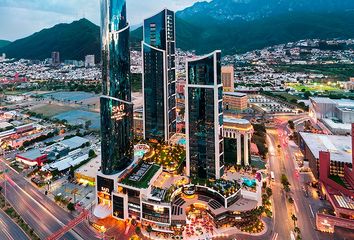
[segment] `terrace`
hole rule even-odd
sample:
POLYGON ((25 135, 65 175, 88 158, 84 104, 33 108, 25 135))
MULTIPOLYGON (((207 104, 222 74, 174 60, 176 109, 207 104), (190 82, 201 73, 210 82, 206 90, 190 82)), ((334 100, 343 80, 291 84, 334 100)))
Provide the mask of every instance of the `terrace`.
POLYGON ((126 176, 121 180, 121 183, 127 185, 138 188, 141 188, 145 189, 149 187, 150 182, 155 175, 160 169, 160 166, 154 164, 150 164, 142 162, 137 166, 126 176))
POLYGON ((166 145, 158 143, 156 144, 150 144, 150 152, 145 155, 144 160, 148 162, 153 163, 152 162, 162 166, 163 168, 169 172, 178 172, 185 159, 186 155, 186 154, 184 147, 178 145, 174 146, 166 145))

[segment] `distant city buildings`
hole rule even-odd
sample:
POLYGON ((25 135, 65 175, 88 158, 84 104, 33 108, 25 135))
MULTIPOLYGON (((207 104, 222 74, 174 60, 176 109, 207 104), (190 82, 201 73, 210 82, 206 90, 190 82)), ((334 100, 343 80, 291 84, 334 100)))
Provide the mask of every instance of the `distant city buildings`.
POLYGON ((58 52, 52 52, 51 55, 51 64, 54 66, 56 66, 60 65, 60 53, 58 52))
POLYGON ((234 92, 234 67, 230 65, 231 66, 222 66, 221 71, 222 76, 223 90, 225 92, 234 92))
POLYGON ((247 94, 243 93, 235 92, 224 92, 223 95, 223 100, 224 108, 225 110, 229 110, 241 112, 247 109, 248 107, 248 98, 247 94))
POLYGON ((95 55, 86 55, 85 58, 85 66, 86 68, 90 67, 94 67, 95 65, 95 55))
POLYGON ((143 66, 143 82, 144 104, 144 135, 145 139, 152 139, 168 141, 176 132, 176 90, 175 37, 175 13, 169 10, 165 9, 154 16, 144 20, 144 36, 142 44, 143 66))
POLYGON ((310 116, 317 120, 322 121, 333 133, 338 134, 351 134, 351 126, 350 124, 354 122, 354 100, 346 99, 333 99, 321 97, 310 97, 310 105, 309 112, 310 116))
POLYGON ((217 51, 200 58, 192 59, 187 61, 186 100, 186 109, 185 113, 186 123, 186 153, 187 157, 186 162, 186 167, 187 175, 192 178, 211 179, 218 179, 223 175, 224 165, 223 138, 222 134, 223 118, 222 93, 221 70, 221 51, 217 51))

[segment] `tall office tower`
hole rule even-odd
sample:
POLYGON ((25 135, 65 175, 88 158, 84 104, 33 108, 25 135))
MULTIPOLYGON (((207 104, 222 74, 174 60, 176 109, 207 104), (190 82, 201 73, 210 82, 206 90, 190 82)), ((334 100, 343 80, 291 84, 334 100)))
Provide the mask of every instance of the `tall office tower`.
POLYGON ((187 77, 185 98, 186 104, 186 147, 187 161, 186 165, 187 175, 192 178, 213 179, 218 179, 223 175, 224 165, 224 157, 223 136, 222 132, 223 126, 223 108, 222 104, 223 88, 221 78, 221 51, 216 51, 208 55, 200 58, 187 61, 186 72, 187 77))
POLYGON ((232 66, 223 66, 221 69, 222 76, 223 90, 223 91, 228 92, 234 92, 234 67, 232 66))
POLYGON ((129 38, 130 29, 126 17, 126 4, 125 0, 101 0, 101 23, 102 51, 102 80, 103 94, 100 100, 101 110, 101 136, 102 140, 101 144, 102 164, 101 170, 104 175, 110 175, 115 174, 125 169, 131 162, 133 158, 133 105, 131 101, 130 61, 129 38))
POLYGON ((52 60, 52 64, 53 66, 57 66, 60 65, 60 53, 58 52, 52 52, 51 55, 52 60))
POLYGON ((150 18, 144 20, 144 36, 142 44, 143 64, 143 81, 144 103, 144 139, 150 139, 163 140, 168 141, 176 131, 176 94, 175 49, 175 13, 166 9, 150 18))

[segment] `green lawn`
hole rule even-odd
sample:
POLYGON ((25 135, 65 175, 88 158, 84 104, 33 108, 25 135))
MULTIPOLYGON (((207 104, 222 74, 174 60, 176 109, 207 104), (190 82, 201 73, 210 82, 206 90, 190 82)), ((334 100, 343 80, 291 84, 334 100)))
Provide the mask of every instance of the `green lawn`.
POLYGON ((302 98, 296 95, 292 95, 286 92, 272 92, 274 95, 281 96, 285 98, 286 98, 287 101, 290 102, 293 100, 301 100, 302 98))
MULTIPOLYGON (((156 173, 160 168, 160 166, 154 164, 151 167, 140 180, 141 181, 135 181, 129 180, 129 176, 132 175, 130 174, 125 178, 122 181, 122 183, 128 185, 138 188, 143 188, 145 189, 149 187, 149 182, 151 179, 156 173)), ((133 172, 132 174, 135 174, 133 173, 139 169, 140 168, 136 168, 133 172)))
POLYGON ((336 87, 337 86, 332 86, 325 84, 319 84, 303 85, 297 84, 299 85, 292 85, 292 87, 296 89, 296 90, 300 92, 303 91, 318 92, 322 92, 329 91, 327 92, 336 91, 340 91, 340 88, 336 87))

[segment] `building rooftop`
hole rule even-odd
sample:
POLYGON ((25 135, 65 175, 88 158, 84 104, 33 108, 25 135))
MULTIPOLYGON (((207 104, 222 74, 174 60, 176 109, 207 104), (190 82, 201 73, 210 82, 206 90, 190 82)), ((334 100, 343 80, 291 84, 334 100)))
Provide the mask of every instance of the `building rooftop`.
POLYGON ((351 138, 350 136, 332 135, 319 134, 300 132, 300 135, 307 145, 314 156, 318 159, 320 151, 329 151, 331 155, 331 161, 335 161, 347 163, 352 163, 352 155, 351 138))
POLYGON ((80 174, 91 178, 95 178, 99 169, 101 166, 101 156, 97 156, 91 160, 86 164, 81 167, 74 172, 80 174))
POLYGON ((329 98, 325 97, 310 97, 311 100, 317 103, 321 103, 326 104, 324 103, 331 104, 335 104, 335 101, 329 98))
POLYGON ((33 149, 35 150, 31 150, 17 155, 18 157, 29 160, 33 161, 42 156, 44 155, 39 151, 41 150, 37 149, 33 149))
POLYGON ((79 148, 80 147, 84 144, 85 144, 90 141, 88 139, 77 136, 73 137, 69 139, 63 140, 61 143, 67 146, 71 149, 79 148))
POLYGON ((13 125, 7 122, 0 122, 0 130, 3 129, 5 129, 9 127, 13 127, 13 125))
POLYGON ((238 97, 246 97, 247 95, 248 94, 237 92, 223 92, 224 95, 226 95, 238 97))
POLYGON ((252 125, 248 120, 244 119, 240 119, 232 117, 226 116, 224 116, 223 119, 224 123, 224 127, 227 128, 235 128, 236 130, 245 131, 249 131, 253 129, 252 125))
POLYGON ((154 178, 155 174, 159 171, 161 167, 155 164, 151 164, 143 162, 142 163, 138 165, 129 173, 125 176, 123 178, 120 183, 127 185, 138 188, 148 188, 149 186, 150 181, 154 178))

